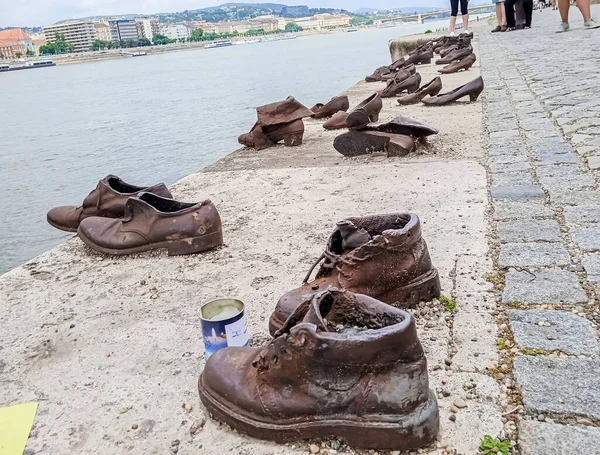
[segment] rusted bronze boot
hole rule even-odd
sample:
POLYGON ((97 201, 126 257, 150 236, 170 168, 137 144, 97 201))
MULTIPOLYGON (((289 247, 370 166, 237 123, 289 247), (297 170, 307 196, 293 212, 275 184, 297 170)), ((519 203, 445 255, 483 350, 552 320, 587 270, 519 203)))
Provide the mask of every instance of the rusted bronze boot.
POLYGON ((304 129, 302 118, 312 116, 312 111, 307 108, 290 96, 286 100, 265 105, 257 108, 257 114, 258 120, 249 133, 246 133, 239 136, 238 141, 240 144, 260 150, 272 146, 280 140, 284 140, 284 144, 288 146, 301 145, 304 129))
POLYGON ((171 194, 163 183, 147 187, 130 185, 114 175, 109 175, 99 181, 95 189, 89 193, 80 206, 61 206, 51 209, 47 214, 47 220, 49 224, 58 229, 69 232, 76 232, 82 220, 89 217, 98 217, 119 218, 124 215, 125 205, 129 198, 138 195, 142 192, 151 192, 164 197, 171 198, 171 194))
POLYGON ((347 111, 349 108, 349 101, 347 96, 339 96, 332 98, 327 104, 319 103, 312 107, 311 110, 313 113, 313 118, 319 119, 320 118, 329 117, 340 111, 347 111))
POLYGON ((420 300, 428 300, 440 296, 440 283, 437 270, 433 267, 426 243, 421 234, 420 220, 416 214, 406 213, 396 213, 344 219, 337 223, 337 227, 331 236, 324 252, 309 271, 302 286, 287 293, 280 298, 269 321, 270 333, 274 334, 300 304, 318 292, 333 286, 369 295, 386 303, 405 308, 414 307, 420 300), (323 260, 314 281, 309 282, 312 271, 323 260))
POLYGON ((85 218, 78 227, 78 237, 91 248, 99 252, 116 255, 132 254, 157 249, 166 249, 169 255, 178 255, 196 253, 217 247, 223 242, 220 216, 210 200, 197 203, 185 203, 161 197, 151 193, 142 193, 137 197, 129 198, 125 206, 125 213, 123 219, 112 219, 96 217, 85 218))
POLYGON ((217 351, 207 361, 198 383, 200 398, 211 416, 252 437, 282 442, 333 437, 342 439, 353 448, 407 450, 417 449, 435 442, 439 427, 439 410, 435 396, 429 388, 426 358, 416 332, 414 319, 409 313, 392 307, 365 295, 331 289, 306 298, 293 312, 271 342, 262 348, 230 347, 217 351))

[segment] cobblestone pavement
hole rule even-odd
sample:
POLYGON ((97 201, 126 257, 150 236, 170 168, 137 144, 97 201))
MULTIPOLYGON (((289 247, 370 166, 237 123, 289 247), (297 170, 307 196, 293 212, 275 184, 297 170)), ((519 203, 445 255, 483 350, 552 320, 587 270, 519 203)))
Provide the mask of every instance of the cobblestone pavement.
MULTIPOLYGON (((482 72, 486 85, 486 112, 489 135, 489 170, 495 274, 489 278, 496 286, 501 304, 498 347, 503 361, 495 375, 509 384, 504 416, 506 435, 518 426, 518 444, 514 450, 522 455, 600 453, 596 442, 600 434, 600 391, 597 323, 600 319, 596 297, 600 281, 600 194, 597 181, 600 169, 600 57, 595 49, 600 41, 600 30, 583 30, 581 16, 576 9, 571 9, 571 32, 559 35, 553 33, 559 22, 558 11, 534 12, 533 29, 502 34, 480 33, 482 72)), ((593 6, 593 14, 600 15, 600 6, 593 6)))

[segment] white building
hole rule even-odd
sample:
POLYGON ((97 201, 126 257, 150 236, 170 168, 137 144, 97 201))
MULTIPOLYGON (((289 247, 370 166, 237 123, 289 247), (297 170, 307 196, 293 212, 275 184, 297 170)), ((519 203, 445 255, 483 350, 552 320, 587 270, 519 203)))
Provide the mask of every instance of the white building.
POLYGON ((56 34, 64 35, 65 41, 73 45, 76 52, 88 51, 97 37, 96 30, 93 23, 90 21, 73 21, 60 24, 45 26, 43 28, 46 40, 50 42, 55 40, 56 34))
POLYGON ((190 34, 189 30, 185 25, 181 24, 160 24, 160 34, 165 36, 170 39, 180 39, 189 38, 190 34))
POLYGON ((135 19, 136 23, 139 37, 142 38, 146 38, 152 41, 156 35, 160 34, 160 28, 159 23, 157 19, 152 17, 138 17, 135 19))

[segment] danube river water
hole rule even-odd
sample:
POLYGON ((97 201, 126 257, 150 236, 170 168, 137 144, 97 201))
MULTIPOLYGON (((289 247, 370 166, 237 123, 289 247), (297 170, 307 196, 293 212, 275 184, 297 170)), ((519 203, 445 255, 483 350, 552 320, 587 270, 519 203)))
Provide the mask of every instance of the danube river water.
POLYGON ((292 40, 242 45, 225 48, 176 52, 142 57, 46 68, 0 74, 0 252, 0 274, 72 236, 48 226, 45 219, 46 211, 56 205, 79 204, 100 179, 111 172, 134 184, 172 183, 210 164, 238 148, 237 136, 253 126, 256 106, 280 100, 291 94, 307 106, 326 101, 354 84, 375 68, 390 61, 387 43, 390 39, 444 26, 446 21, 381 29, 363 29, 358 32, 308 36, 292 40))

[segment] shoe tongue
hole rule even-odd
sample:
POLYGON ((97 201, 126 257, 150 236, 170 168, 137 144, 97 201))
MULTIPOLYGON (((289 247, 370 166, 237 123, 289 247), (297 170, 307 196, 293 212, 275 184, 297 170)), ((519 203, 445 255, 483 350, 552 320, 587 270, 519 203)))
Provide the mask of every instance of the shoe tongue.
POLYGON ((365 229, 359 228, 350 220, 343 220, 336 223, 337 228, 341 235, 342 241, 342 249, 345 251, 350 251, 363 245, 369 242, 372 237, 365 229))

